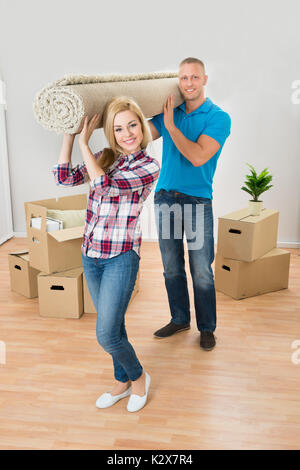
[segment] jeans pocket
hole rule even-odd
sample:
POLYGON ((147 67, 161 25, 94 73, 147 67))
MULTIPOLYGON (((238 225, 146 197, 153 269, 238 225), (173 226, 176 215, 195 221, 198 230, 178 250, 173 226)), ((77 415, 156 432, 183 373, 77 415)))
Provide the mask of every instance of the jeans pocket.
POLYGON ((191 200, 196 203, 199 204, 201 204, 211 206, 212 204, 212 200, 207 198, 192 196, 190 196, 191 200))
POLYGON ((134 257, 136 261, 139 265, 140 259, 140 257, 135 250, 131 249, 133 250, 129 250, 132 252, 133 259, 134 257))

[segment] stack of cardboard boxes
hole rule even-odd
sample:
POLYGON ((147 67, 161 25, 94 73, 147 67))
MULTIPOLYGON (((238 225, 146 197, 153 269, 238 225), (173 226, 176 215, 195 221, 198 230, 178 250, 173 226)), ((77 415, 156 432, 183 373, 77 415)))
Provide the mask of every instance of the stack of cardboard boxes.
MULTIPOLYGON (((9 261, 11 281, 11 289, 29 298, 39 297, 39 305, 40 315, 44 317, 75 318, 80 318, 83 313, 97 313, 91 298, 84 277, 81 258, 81 248, 84 225, 52 231, 53 221, 47 217, 48 210, 66 211, 81 210, 86 209, 87 203, 87 194, 77 195, 25 203, 27 235, 29 248, 28 252, 15 252, 9 254, 9 261)), ((139 288, 139 275, 131 298, 131 302, 139 288)))
POLYGON ((219 218, 217 252, 215 262, 215 288, 235 299, 241 299, 283 289, 288 287, 290 253, 284 250, 276 248, 277 242, 279 211, 264 208, 259 216, 251 216, 248 207, 219 218))

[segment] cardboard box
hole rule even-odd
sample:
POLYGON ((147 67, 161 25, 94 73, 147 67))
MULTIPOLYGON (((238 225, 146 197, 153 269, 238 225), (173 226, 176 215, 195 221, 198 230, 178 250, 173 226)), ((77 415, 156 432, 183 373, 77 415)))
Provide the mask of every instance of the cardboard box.
POLYGON ((87 205, 87 194, 71 196, 25 203, 27 233, 29 248, 30 265, 35 268, 45 273, 58 272, 81 266, 81 246, 84 229, 84 225, 55 231, 47 232, 46 228, 47 214, 47 209, 57 209, 61 210, 80 209, 85 209, 87 205), (41 228, 31 227, 31 219, 41 217, 41 228))
POLYGON ((11 290, 29 298, 34 298, 38 296, 38 291, 37 278, 39 271, 31 267, 29 263, 29 255, 28 251, 19 251, 13 252, 8 254, 10 277, 10 282, 11 290))
POLYGON ((290 257, 290 253, 284 250, 275 248, 260 258, 252 262, 247 262, 225 258, 219 253, 217 253, 215 263, 215 286, 216 290, 220 291, 230 296, 235 299, 241 299, 283 289, 288 287, 290 257))
MULTIPOLYGON (((84 306, 84 313, 96 313, 96 309, 94 305, 88 289, 87 283, 84 274, 83 275, 83 286, 84 306)), ((140 275, 138 270, 138 272, 136 282, 131 297, 129 304, 130 306, 130 304, 139 290, 139 279, 140 275)))
POLYGON ((222 254, 225 258, 229 258, 249 262, 259 258, 277 246, 277 239, 279 211, 268 209, 263 209, 260 216, 253 216, 249 215, 249 209, 246 208, 241 210, 234 212, 219 218, 217 251, 222 254))
MULTIPOLYGON (((46 231, 49 232, 63 229, 63 225, 62 221, 57 220, 49 217, 46 217, 46 231)), ((42 219, 41 217, 32 217, 31 220, 30 226, 36 228, 40 230, 41 229, 42 219)))
POLYGON ((51 274, 41 273, 38 276, 38 287, 39 299, 40 315, 43 317, 70 318, 80 318, 83 313, 83 297, 82 278, 83 268, 74 268, 74 269, 51 274))

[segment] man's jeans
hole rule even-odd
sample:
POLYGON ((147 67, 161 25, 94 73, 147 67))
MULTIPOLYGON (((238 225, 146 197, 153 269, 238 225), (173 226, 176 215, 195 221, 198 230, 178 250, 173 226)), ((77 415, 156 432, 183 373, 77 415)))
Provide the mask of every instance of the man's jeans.
POLYGON ((159 242, 164 270, 165 284, 167 290, 172 320, 176 324, 190 324, 190 307, 186 273, 185 270, 183 237, 185 232, 187 242, 190 268, 193 284, 194 298, 197 326, 199 331, 214 331, 216 327, 216 298, 213 273, 211 266, 214 259, 214 248, 212 200, 205 198, 190 196, 174 191, 161 190, 154 195, 156 221, 159 238, 159 242))
POLYGON ((139 267, 139 257, 135 251, 131 250, 109 259, 93 258, 89 257, 82 254, 82 260, 84 272, 91 297, 97 311, 97 318, 96 331, 98 342, 113 358, 114 370, 115 379, 124 383, 130 380, 137 380, 142 374, 142 367, 138 360, 134 350, 128 340, 125 325, 125 313, 133 291, 139 267))

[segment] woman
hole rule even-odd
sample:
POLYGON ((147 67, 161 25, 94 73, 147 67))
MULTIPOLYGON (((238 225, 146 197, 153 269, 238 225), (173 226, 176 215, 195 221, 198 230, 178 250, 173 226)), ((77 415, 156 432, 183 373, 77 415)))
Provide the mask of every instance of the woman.
POLYGON ((143 369, 127 337, 124 317, 134 287, 139 266, 141 238, 141 234, 139 218, 143 203, 148 196, 159 174, 159 163, 147 154, 145 149, 151 138, 150 130, 139 106, 132 100, 125 97, 112 99, 106 108, 103 117, 104 131, 110 147, 93 155, 88 144, 90 137, 99 123, 99 115, 95 114, 88 123, 87 116, 79 136, 79 144, 84 164, 78 165, 73 169, 71 165, 71 156, 75 135, 65 134, 58 163, 53 168, 56 184, 74 186, 90 181, 90 190, 82 248, 82 263, 90 294, 97 311, 97 323, 96 328, 98 343, 112 356, 116 383, 111 392, 102 394, 95 404, 99 408, 107 408, 121 399, 130 395, 126 410, 131 412, 138 411, 146 404, 151 377, 143 369))

